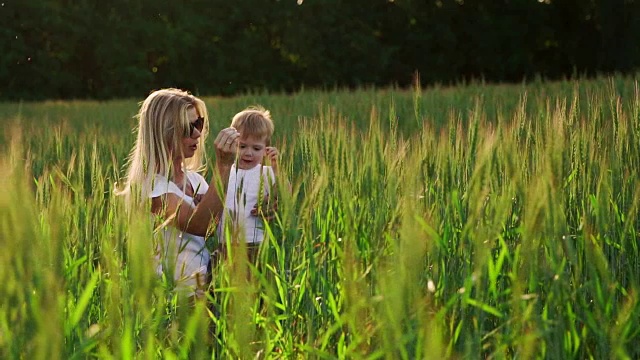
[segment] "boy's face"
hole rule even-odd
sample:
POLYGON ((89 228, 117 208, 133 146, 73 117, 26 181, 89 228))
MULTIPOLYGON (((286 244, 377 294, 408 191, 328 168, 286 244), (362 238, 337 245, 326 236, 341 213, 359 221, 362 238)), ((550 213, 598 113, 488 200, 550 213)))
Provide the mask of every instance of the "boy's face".
POLYGON ((262 162, 264 156, 266 151, 266 138, 260 138, 253 136, 244 136, 240 137, 238 166, 241 169, 247 170, 251 169, 262 162))

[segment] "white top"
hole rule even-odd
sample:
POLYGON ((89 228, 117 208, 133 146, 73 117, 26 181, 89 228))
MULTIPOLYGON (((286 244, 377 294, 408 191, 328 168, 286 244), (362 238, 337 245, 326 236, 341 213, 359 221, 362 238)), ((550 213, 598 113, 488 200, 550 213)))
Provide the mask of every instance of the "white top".
POLYGON ((260 163, 251 169, 246 170, 237 168, 235 164, 231 168, 225 203, 225 207, 218 231, 222 244, 226 243, 223 228, 228 221, 231 227, 227 227, 232 235, 235 226, 244 227, 245 241, 248 243, 259 243, 263 241, 264 237, 263 223, 260 217, 251 215, 251 210, 256 206, 259 198, 264 198, 270 193, 270 189, 275 183, 275 175, 271 166, 262 166, 260 163))
MULTIPOLYGON (((200 285, 204 285, 210 260, 209 250, 205 246, 205 238, 182 231, 172 226, 166 226, 162 230, 164 244, 159 244, 157 260, 157 271, 160 275, 164 271, 172 270, 173 276, 179 288, 188 288, 195 291, 200 285)), ((162 175, 157 174, 152 185, 152 190, 149 194, 149 198, 159 197, 167 193, 171 193, 176 195, 192 208, 195 208, 194 198, 184 193, 183 189, 162 175)), ((205 194, 209 187, 205 179, 195 171, 185 171, 186 177, 193 189, 195 194, 205 194)))

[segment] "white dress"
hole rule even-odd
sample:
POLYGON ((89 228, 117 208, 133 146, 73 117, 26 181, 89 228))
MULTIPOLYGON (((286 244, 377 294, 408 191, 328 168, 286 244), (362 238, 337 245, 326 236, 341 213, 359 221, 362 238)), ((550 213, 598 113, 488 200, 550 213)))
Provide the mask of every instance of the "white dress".
POLYGON ((224 226, 237 226, 244 227, 245 239, 247 243, 257 244, 263 241, 264 235, 263 224, 261 218, 250 214, 251 210, 255 207, 260 197, 265 198, 269 193, 271 188, 275 183, 275 175, 271 166, 262 166, 260 163, 251 169, 245 170, 236 168, 235 163, 231 169, 225 201, 225 209, 218 230, 222 244, 226 244, 224 226))
MULTIPOLYGON (((160 275, 164 272, 169 275, 173 272, 173 277, 176 282, 177 289, 194 293, 205 285, 210 258, 210 254, 205 245, 205 238, 182 231, 172 226, 166 226, 161 230, 164 243, 159 245, 158 254, 156 258, 157 264, 157 271, 160 275)), ((167 193, 172 193, 183 199, 184 203, 195 209, 194 198, 186 194, 177 185, 161 175, 156 175, 152 190, 148 197, 153 198, 161 196, 167 193)), ((185 174, 193 189, 195 194, 204 194, 208 189, 209 185, 201 175, 193 171, 186 171, 185 174)))

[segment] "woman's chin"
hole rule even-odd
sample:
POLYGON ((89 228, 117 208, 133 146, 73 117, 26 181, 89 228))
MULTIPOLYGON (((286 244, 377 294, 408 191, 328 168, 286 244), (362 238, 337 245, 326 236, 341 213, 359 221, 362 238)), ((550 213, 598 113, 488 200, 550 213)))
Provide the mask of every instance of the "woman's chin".
POLYGON ((185 160, 193 157, 194 155, 194 153, 190 151, 188 152, 183 153, 181 157, 178 157, 182 160, 185 160))
POLYGON ((189 148, 185 149, 183 155, 185 159, 190 158, 194 156, 197 150, 197 146, 193 146, 191 147, 187 147, 189 148))

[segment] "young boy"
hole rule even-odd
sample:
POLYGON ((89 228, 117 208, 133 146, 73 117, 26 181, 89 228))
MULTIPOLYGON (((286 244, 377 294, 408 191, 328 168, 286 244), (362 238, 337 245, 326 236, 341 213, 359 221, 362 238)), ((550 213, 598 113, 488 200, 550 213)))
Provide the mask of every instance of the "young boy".
POLYGON ((231 126, 240 133, 240 137, 237 158, 231 169, 225 200, 225 207, 219 227, 219 237, 223 247, 227 245, 227 236, 230 236, 229 242, 246 241, 249 260, 255 262, 259 246, 264 238, 264 225, 260 216, 251 214, 252 210, 261 205, 271 193, 272 199, 275 194, 276 175, 278 171, 278 150, 274 147, 269 146, 274 127, 269 111, 261 107, 250 107, 234 115, 231 126), (269 160, 270 166, 262 164, 265 158, 269 160))

